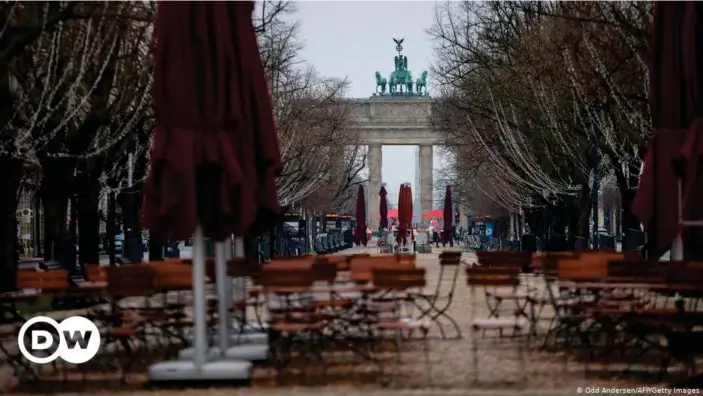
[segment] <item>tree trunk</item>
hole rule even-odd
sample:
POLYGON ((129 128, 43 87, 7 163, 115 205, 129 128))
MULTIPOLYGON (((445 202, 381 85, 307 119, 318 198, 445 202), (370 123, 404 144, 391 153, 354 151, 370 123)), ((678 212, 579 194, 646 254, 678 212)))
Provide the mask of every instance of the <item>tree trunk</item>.
POLYGON ((92 181, 85 185, 81 186, 82 188, 78 195, 77 202, 79 241, 79 262, 81 265, 88 264, 98 264, 100 259, 99 252, 99 236, 100 220, 98 210, 100 185, 98 181, 92 181))
POLYGON ((0 201, 0 292, 11 291, 15 289, 16 283, 16 273, 18 260, 17 227, 16 211, 18 206, 18 199, 17 192, 19 188, 21 175, 21 162, 16 159, 4 157, 0 159, 0 201))
POLYGON ((632 212, 632 206, 635 195, 636 190, 623 188, 620 188, 621 196, 622 217, 621 222, 623 231, 630 229, 640 230, 640 221, 632 212))
POLYGON ((44 261, 57 260, 61 255, 61 241, 65 238, 67 230, 66 226, 68 197, 63 194, 52 194, 52 189, 42 190, 42 200, 44 211, 44 261))
POLYGON ((560 205, 551 208, 552 215, 549 220, 548 233, 551 235, 566 235, 566 228, 570 221, 571 213, 573 206, 572 200, 566 198, 560 205))
MULTIPOLYGON (((11 156, 16 152, 14 132, 12 128, 5 128, 13 117, 14 96, 10 88, 9 79, 10 74, 8 61, 0 61, 0 117, 0 158, 0 291, 13 291, 16 283, 16 274, 18 259, 17 242, 17 225, 16 212, 18 205, 18 197, 17 193, 22 175, 22 161, 11 156)), ((5 11, 6 7, 2 7, 0 21, 6 21, 8 16, 5 11)))
POLYGON ((116 249, 115 245, 116 229, 116 210, 115 193, 112 191, 108 191, 108 209, 106 229, 106 237, 108 249, 109 261, 109 266, 116 266, 116 249))
POLYGON ((588 238, 590 234, 590 225, 592 201, 590 193, 590 186, 584 184, 579 194, 576 208, 579 215, 577 234, 576 235, 588 238))
POLYGON ((33 233, 32 237, 33 239, 34 257, 42 257, 43 253, 42 252, 42 220, 41 215, 42 211, 40 194, 36 191, 32 199, 33 221, 33 233))
POLYGON ((74 184, 73 177, 74 164, 70 160, 64 159, 42 159, 43 176, 39 192, 44 210, 44 260, 57 260, 64 255, 61 251, 66 244, 65 240, 67 233, 68 202, 74 184))

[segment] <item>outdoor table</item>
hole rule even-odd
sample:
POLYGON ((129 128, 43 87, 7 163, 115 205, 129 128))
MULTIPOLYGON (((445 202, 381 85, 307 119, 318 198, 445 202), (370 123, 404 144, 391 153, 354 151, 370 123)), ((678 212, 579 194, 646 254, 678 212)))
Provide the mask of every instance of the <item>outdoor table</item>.
POLYGON ((686 292, 701 290, 700 286, 688 284, 646 283, 648 282, 609 282, 605 281, 599 282, 593 282, 563 281, 559 280, 558 287, 579 289, 602 290, 615 290, 619 289, 640 290, 649 290, 661 292, 675 292, 679 291, 686 292))
POLYGON ((588 282, 566 281, 559 281, 557 286, 564 288, 585 289, 602 291, 623 289, 636 290, 648 290, 665 288, 668 285, 655 283, 615 282, 588 282))

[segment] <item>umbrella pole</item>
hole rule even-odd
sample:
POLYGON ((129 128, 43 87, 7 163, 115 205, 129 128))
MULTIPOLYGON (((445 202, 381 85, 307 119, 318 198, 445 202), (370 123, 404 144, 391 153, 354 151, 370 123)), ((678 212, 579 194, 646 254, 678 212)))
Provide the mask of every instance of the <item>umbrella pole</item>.
POLYGON ((205 242, 202 230, 199 226, 195 232, 193 246, 193 263, 192 268, 194 319, 194 361, 196 370, 200 371, 206 362, 207 344, 205 278, 205 242))
POLYGON ((683 227, 680 226, 683 224, 682 203, 682 181, 683 180, 679 179, 677 185, 677 191, 678 189, 677 198, 678 214, 679 232, 673 242, 672 247, 670 251, 670 261, 682 261, 684 258, 684 246, 683 242, 682 233, 683 227))
MULTIPOLYGON (((245 278, 243 277, 234 278, 234 297, 235 301, 240 302, 245 301, 247 296, 245 278)), ((234 257, 239 258, 245 258, 244 240, 241 236, 234 239, 234 257)), ((235 311, 237 322, 242 326, 241 331, 246 324, 246 307, 242 311, 235 311)))
POLYGON ((218 315, 220 319, 218 327, 218 336, 219 351, 220 355, 224 357, 229 344, 229 329, 231 322, 228 313, 228 290, 227 283, 229 280, 227 276, 227 271, 226 242, 215 242, 215 268, 218 299, 218 315))

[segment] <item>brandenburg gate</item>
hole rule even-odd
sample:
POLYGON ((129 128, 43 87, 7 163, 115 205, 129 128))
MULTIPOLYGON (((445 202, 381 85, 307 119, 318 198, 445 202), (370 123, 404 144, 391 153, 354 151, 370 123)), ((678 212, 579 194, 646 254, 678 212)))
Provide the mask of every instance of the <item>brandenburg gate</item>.
MULTIPOLYGON (((412 185, 413 193, 419 195, 421 214, 433 210, 433 146, 442 142, 441 136, 434 131, 431 121, 432 107, 434 102, 428 94, 426 84, 427 72, 423 72, 417 80, 413 81, 406 56, 402 55, 402 40, 394 39, 398 53, 395 57, 395 69, 387 79, 382 77, 380 72, 376 72, 376 92, 369 99, 354 99, 352 117, 354 126, 361 139, 362 144, 368 145, 367 157, 368 171, 368 214, 371 228, 375 230, 379 224, 379 193, 382 182, 381 170, 383 165, 382 152, 382 145, 419 145, 420 186, 412 185)), ((389 165, 400 170, 414 170, 415 163, 394 163, 389 165)), ((397 195, 397 191, 387 191, 392 196, 397 195)), ((424 219, 415 219, 424 223, 424 219)), ((391 204, 397 204, 390 199, 391 204)))

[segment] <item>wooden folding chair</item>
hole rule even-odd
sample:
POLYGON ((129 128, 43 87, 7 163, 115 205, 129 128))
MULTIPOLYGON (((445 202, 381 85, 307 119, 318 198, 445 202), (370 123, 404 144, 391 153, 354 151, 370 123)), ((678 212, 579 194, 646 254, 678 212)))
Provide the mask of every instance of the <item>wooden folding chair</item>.
POLYGON ((124 358, 117 357, 118 365, 122 372, 122 378, 124 382, 140 352, 146 352, 148 348, 146 326, 150 321, 149 313, 154 311, 145 310, 125 300, 133 298, 143 298, 148 305, 148 297, 153 294, 155 273, 149 265, 125 265, 118 267, 106 267, 107 279, 107 292, 111 299, 111 307, 109 312, 99 313, 95 319, 101 320, 105 325, 103 332, 103 346, 106 351, 111 346, 121 346, 124 358))
POLYGON ((310 380, 308 366, 314 360, 323 361, 322 351, 323 331, 327 328, 328 323, 324 315, 319 314, 311 299, 303 298, 294 299, 290 298, 296 295, 300 296, 311 292, 315 277, 311 266, 306 268, 302 265, 298 268, 291 268, 271 267, 267 264, 260 275, 258 280, 268 301, 273 296, 278 297, 278 301, 284 302, 271 313, 271 323, 269 327, 269 340, 274 368, 280 381, 285 370, 290 364, 295 356, 294 348, 302 344, 302 350, 299 356, 303 357, 306 368, 306 381, 310 380))
MULTIPOLYGON (((507 309, 510 310, 518 310, 527 318, 531 318, 535 316, 528 312, 528 305, 532 304, 536 295, 536 291, 525 278, 525 284, 521 287, 499 287, 487 288, 485 293, 486 301, 490 312, 490 316, 499 316, 503 308, 502 304, 505 302, 512 302, 514 306, 507 309)), ((479 265, 494 268, 517 268, 520 272, 525 273, 531 268, 532 260, 532 252, 526 251, 479 251, 477 254, 479 265)))
POLYGON ((428 305, 422 311, 418 319, 428 318, 430 322, 436 325, 439 330, 442 339, 447 339, 445 331, 440 319, 445 319, 453 326, 458 340, 462 337, 461 329, 455 319, 447 313, 452 304, 461 265, 461 252, 455 251, 446 251, 439 254, 439 262, 440 270, 434 292, 432 293, 421 293, 416 296, 423 300, 428 305), (450 282, 449 290, 445 290, 443 286, 446 281, 450 282))
POLYGON ((516 311, 511 317, 499 317, 492 313, 486 318, 475 317, 476 290, 479 286, 485 289, 499 287, 516 288, 520 285, 519 268, 506 266, 500 267, 473 266, 466 269, 467 277, 467 282, 471 289, 471 301, 472 308, 470 312, 472 319, 472 351, 474 374, 474 382, 478 382, 479 376, 479 364, 478 359, 479 341, 478 332, 497 331, 501 337, 504 332, 512 331, 513 339, 523 336, 524 342, 518 342, 517 348, 521 374, 523 383, 527 381, 527 372, 524 351, 529 345, 530 334, 528 321, 521 312, 516 311))

